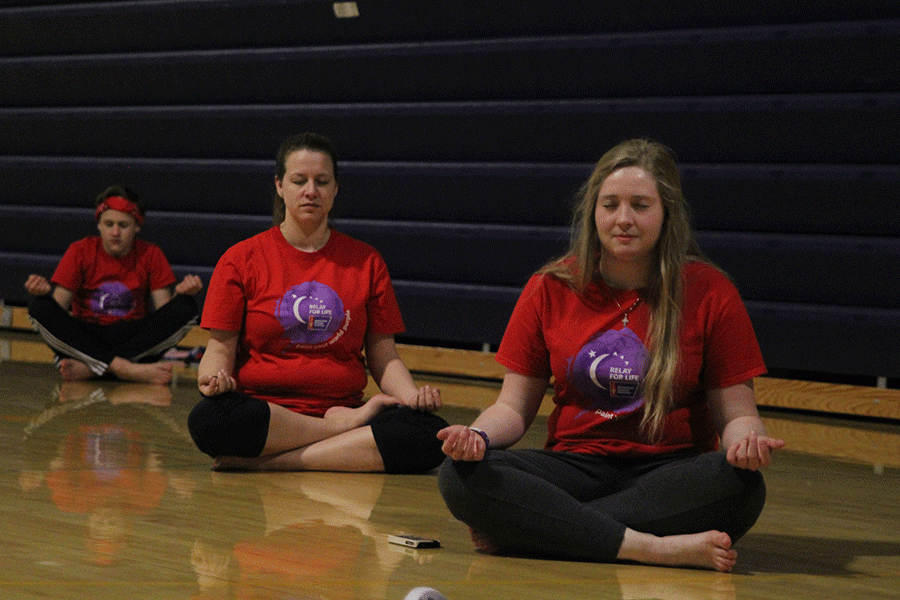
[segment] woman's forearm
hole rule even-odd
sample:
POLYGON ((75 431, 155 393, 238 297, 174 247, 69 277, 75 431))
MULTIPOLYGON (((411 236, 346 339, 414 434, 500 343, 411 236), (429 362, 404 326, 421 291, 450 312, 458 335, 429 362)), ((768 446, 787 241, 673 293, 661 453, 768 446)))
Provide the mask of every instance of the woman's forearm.
POLYGON ((489 438, 491 447, 504 448, 511 446, 520 440, 529 426, 525 421, 522 415, 507 405, 498 402, 487 408, 470 426, 482 430, 489 438))
POLYGON ((398 356, 381 366, 377 375, 373 372, 373 377, 381 390, 384 393, 402 400, 408 400, 416 395, 418 390, 412 377, 408 369, 403 362, 398 356))
POLYGON ((751 415, 746 415, 734 418, 725 425, 721 433, 721 447, 726 449, 735 443, 746 438, 753 432, 761 436, 767 435, 765 426, 759 416, 751 415))
POLYGON ((215 376, 223 370, 230 375, 233 374, 237 347, 237 332, 212 331, 203 355, 198 366, 198 381, 208 381, 210 377, 215 376))

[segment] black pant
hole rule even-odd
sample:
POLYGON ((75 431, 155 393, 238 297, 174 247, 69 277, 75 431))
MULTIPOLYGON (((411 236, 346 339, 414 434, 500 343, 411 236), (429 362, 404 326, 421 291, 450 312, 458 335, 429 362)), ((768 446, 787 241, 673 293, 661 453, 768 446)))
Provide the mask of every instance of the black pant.
POLYGON ((761 473, 733 468, 721 453, 641 459, 611 458, 541 450, 490 450, 482 462, 444 462, 439 473, 439 488, 452 514, 494 542, 506 553, 603 562, 615 561, 626 529, 662 536, 717 530, 727 532, 734 542, 748 531, 757 520, 765 500, 765 488, 761 473))
POLYGON ((177 295, 159 309, 141 319, 120 321, 109 324, 91 323, 77 319, 57 304, 51 295, 32 297, 29 307, 29 315, 43 340, 57 353, 57 357, 70 357, 84 362, 97 376, 105 374, 111 361, 117 356, 135 362, 155 362, 167 351, 183 339, 196 323, 199 311, 197 303, 193 296, 177 295))

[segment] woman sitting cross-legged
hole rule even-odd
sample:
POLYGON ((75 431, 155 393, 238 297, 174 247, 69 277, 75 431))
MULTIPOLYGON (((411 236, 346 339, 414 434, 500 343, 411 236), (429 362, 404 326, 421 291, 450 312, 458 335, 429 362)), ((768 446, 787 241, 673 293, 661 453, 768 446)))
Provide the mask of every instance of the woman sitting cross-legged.
POLYGON ((95 216, 99 235, 78 240, 69 246, 50 280, 33 273, 24 284, 30 295, 29 315, 40 336, 56 353, 56 364, 63 379, 67 381, 85 380, 105 376, 141 383, 166 384, 172 379, 172 363, 161 360, 165 352, 182 340, 197 322, 198 305, 194 297, 204 286, 197 275, 188 275, 179 283, 160 247, 137 237, 144 223, 144 206, 138 194, 128 186, 112 186, 103 191, 96 200, 95 216))
POLYGON ((655 142, 632 139, 604 154, 585 186, 574 219, 570 252, 536 272, 521 293, 496 357, 508 369, 498 399, 469 426, 454 425, 438 433, 448 458, 439 472, 439 488, 452 514, 471 527, 477 546, 492 552, 603 562, 622 561, 731 570, 737 558, 732 544, 752 527, 763 507, 766 490, 759 470, 785 442, 768 436, 757 411, 752 379, 766 371, 748 314, 732 281, 703 258, 691 232, 676 161, 668 149, 655 142), (552 376, 556 390, 545 449, 504 450, 521 438, 536 416, 552 376))
POLYGON ((404 330, 399 308, 384 260, 372 247, 330 228, 328 217, 338 189, 337 163, 329 140, 310 133, 290 137, 281 145, 276 162, 275 226, 232 247, 220 259, 211 278, 201 325, 210 330, 210 340, 199 366, 198 384, 203 397, 189 416, 189 427, 197 447, 212 457, 218 469, 366 471, 419 474, 436 468, 444 458, 436 434, 447 423, 432 412, 442 407, 439 391, 427 385, 418 389, 396 349, 394 334, 404 330), (368 369, 382 393, 363 401, 368 369))

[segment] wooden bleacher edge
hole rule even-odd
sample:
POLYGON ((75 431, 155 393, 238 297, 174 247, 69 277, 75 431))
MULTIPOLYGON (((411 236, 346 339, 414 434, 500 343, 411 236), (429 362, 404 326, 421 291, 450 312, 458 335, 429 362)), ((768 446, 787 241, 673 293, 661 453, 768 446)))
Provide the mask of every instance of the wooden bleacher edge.
MULTIPOLYGON (((433 382, 440 387, 446 403, 452 406, 480 409, 486 408, 495 400, 505 369, 494 360, 494 353, 429 346, 398 344, 398 352, 419 383, 433 382)), ((861 386, 786 379, 764 376, 755 380, 758 405, 764 407, 892 420, 900 420, 900 390, 861 386)), ((6 306, 0 303, 0 329, 34 332, 25 308, 6 306)), ((205 347, 209 333, 197 326, 178 345, 183 348, 205 347)), ((196 376, 195 364, 178 370, 179 378, 189 379, 196 376)), ((34 342, 33 352, 50 354, 49 350, 38 340, 34 342)), ((540 412, 547 415, 552 407, 549 392, 540 412)), ((370 383, 367 394, 374 393, 374 383, 370 383)))

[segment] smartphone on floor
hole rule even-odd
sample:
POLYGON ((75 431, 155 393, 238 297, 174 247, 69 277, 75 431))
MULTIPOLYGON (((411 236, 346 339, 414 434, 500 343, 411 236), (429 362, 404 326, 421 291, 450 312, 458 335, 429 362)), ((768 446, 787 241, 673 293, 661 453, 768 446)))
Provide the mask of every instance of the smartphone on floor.
POLYGON ((399 534, 395 535, 388 535, 388 542, 394 544, 412 548, 436 548, 440 547, 440 542, 436 539, 404 534, 399 534))

